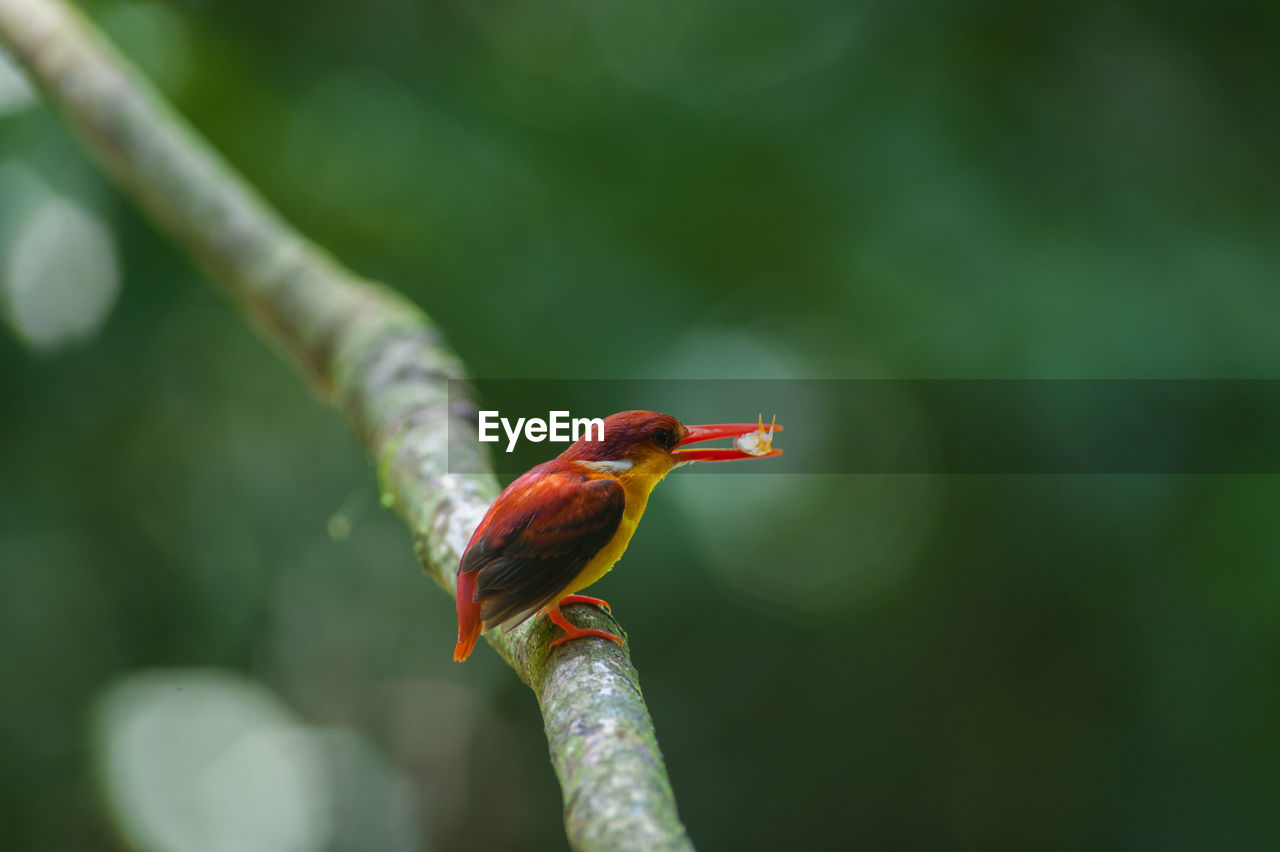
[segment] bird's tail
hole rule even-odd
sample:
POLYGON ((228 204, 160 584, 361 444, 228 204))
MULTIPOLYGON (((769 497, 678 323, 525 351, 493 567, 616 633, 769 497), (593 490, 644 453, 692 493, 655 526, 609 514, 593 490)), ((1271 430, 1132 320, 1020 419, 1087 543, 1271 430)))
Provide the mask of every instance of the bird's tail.
POLYGON ((477 575, 477 571, 458 573, 457 591, 458 637, 454 654, 454 661, 464 661, 471 653, 482 631, 481 605, 473 600, 477 575))

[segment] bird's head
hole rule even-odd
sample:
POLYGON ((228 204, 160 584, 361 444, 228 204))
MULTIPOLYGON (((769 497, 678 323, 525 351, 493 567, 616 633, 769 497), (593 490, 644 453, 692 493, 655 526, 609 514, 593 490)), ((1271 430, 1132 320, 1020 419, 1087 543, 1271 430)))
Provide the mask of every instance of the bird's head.
POLYGON ((727 461, 780 455, 782 451, 769 446, 773 432, 782 426, 744 423, 730 424, 684 425, 674 417, 656 412, 637 410, 617 413, 605 418, 603 441, 579 440, 562 453, 561 458, 604 473, 663 476, 676 466, 695 461, 727 461), (732 449, 689 449, 688 445, 718 438, 736 438, 732 449))

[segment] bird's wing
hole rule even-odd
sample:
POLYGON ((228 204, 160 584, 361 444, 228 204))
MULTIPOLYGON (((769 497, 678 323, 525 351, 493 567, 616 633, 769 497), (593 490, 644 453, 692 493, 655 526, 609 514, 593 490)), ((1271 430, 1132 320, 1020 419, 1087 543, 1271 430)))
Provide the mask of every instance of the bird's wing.
POLYGON ((623 515, 625 495, 622 485, 612 478, 592 478, 571 472, 530 472, 516 482, 500 497, 474 537, 461 562, 460 573, 478 572, 473 600, 481 604, 481 614, 486 630, 503 623, 509 630, 552 601, 566 589, 616 533, 623 515))

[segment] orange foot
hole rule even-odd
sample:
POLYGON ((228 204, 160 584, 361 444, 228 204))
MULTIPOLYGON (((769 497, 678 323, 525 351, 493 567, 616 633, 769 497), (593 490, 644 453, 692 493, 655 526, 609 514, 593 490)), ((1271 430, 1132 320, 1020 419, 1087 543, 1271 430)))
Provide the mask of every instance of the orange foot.
POLYGON ((610 640, 622 645, 623 641, 619 636, 604 630, 589 628, 579 628, 568 621, 560 611, 560 604, 588 603, 601 606, 611 612, 609 605, 603 600, 586 596, 574 595, 569 595, 546 608, 546 613, 552 622, 564 630, 566 635, 551 642, 549 647, 555 647, 570 640, 585 637, 595 637, 610 640))
POLYGON ((582 604, 588 604, 598 606, 602 608, 607 612, 611 613, 611 607, 609 603, 602 599, 590 596, 571 594, 564 597, 559 601, 559 605, 582 604))

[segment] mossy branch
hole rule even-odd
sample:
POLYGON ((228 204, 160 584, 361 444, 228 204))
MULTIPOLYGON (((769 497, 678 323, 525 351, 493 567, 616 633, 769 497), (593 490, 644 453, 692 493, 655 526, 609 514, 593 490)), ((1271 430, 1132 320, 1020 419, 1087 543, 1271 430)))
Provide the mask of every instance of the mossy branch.
MULTIPOLYGON (((465 435, 473 413, 455 398, 451 409, 447 381, 464 376, 463 366, 426 315, 394 290, 354 275, 288 225, 140 76, 75 9, 58 0, 0 0, 0 39, 52 105, 63 114, 87 148, 154 223, 224 286, 267 337, 301 364, 320 392, 344 413, 377 466, 382 492, 408 524, 426 572, 452 595, 455 569, 470 533, 498 491, 493 477, 451 475, 445 462, 450 435, 465 435)), ((548 653, 553 630, 539 618, 508 634, 489 634, 489 641, 539 698, 554 767, 563 787, 566 827, 571 845, 578 850, 689 849, 628 648, 601 641, 573 642, 548 653)), ((622 633, 610 616, 581 606, 572 612, 578 622, 622 633)))

